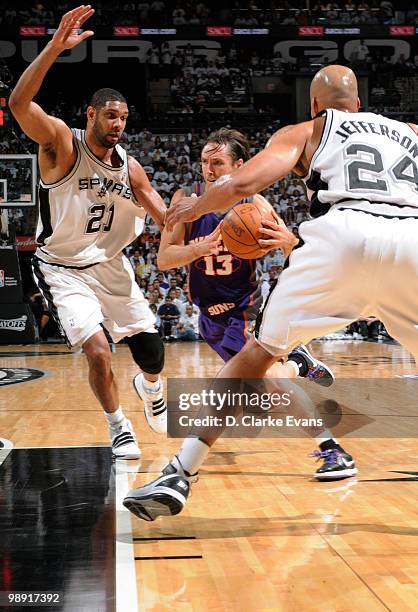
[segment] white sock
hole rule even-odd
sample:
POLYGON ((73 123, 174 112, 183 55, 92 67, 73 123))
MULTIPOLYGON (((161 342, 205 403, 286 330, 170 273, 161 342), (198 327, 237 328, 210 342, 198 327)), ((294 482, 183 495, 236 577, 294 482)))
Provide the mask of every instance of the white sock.
POLYGON ((154 392, 159 390, 161 385, 161 381, 159 377, 156 382, 149 381, 144 377, 143 381, 144 383, 144 387, 146 391, 154 391, 154 392))
POLYGON ((177 456, 182 465, 184 470, 193 475, 197 472, 209 453, 210 448, 206 443, 195 437, 187 437, 184 441, 180 451, 177 456))
POLYGON ((296 377, 298 377, 300 373, 300 369, 298 365, 295 361, 291 360, 288 360, 285 365, 290 365, 294 370, 296 377))
POLYGON ((111 413, 104 413, 107 419, 107 420, 110 425, 114 425, 118 424, 124 420, 125 418, 121 406, 119 406, 117 410, 115 412, 111 413))

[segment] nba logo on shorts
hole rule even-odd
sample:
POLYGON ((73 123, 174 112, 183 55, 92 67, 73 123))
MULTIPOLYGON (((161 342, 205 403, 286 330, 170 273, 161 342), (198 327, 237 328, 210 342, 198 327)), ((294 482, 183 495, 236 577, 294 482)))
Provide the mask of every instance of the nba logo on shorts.
POLYGON ((0 287, 4 287, 5 285, 5 271, 0 269, 0 287))

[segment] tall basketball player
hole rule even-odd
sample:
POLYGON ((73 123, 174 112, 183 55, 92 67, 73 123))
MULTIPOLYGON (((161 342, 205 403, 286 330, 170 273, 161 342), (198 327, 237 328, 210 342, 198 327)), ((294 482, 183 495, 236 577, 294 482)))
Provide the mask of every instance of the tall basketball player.
MULTIPOLYGON (((210 346, 226 362, 241 350, 249 336, 248 329, 252 325, 262 304, 262 297, 255 273, 256 260, 241 259, 228 252, 220 237, 219 225, 226 212, 211 212, 190 223, 178 223, 172 232, 163 231, 158 256, 158 266, 162 271, 175 267, 189 265, 189 291, 192 301, 200 309, 199 324, 200 334, 210 346)), ((208 191, 216 180, 240 167, 250 158, 249 143, 243 134, 233 129, 221 128, 209 136, 202 150, 201 159, 204 183, 195 183, 192 189, 184 188, 177 190, 173 197, 173 203, 192 192, 198 196, 208 191)), ((324 386, 329 386, 334 380, 331 370, 314 358, 305 347, 298 347, 289 356, 286 364, 275 367, 273 376, 291 378, 299 375, 308 377, 324 386)), ((267 220, 262 230, 266 237, 260 242, 267 252, 281 245, 287 256, 298 241, 279 219, 277 224, 267 220)), ((253 198, 266 202, 262 195, 257 195, 253 198)))
MULTIPOLYGON (((381 319, 390 333, 418 359, 418 331, 416 301, 418 290, 418 255, 416 247, 418 228, 418 169, 415 159, 418 153, 418 137, 409 126, 377 114, 360 112, 356 78, 349 68, 333 65, 320 70, 313 79, 310 95, 313 120, 279 130, 271 139, 266 148, 233 174, 214 184, 210 192, 197 199, 185 199, 172 208, 168 222, 170 227, 176 222, 189 222, 213 210, 224 210, 236 201, 270 185, 292 170, 307 178, 308 185, 315 193, 311 211, 318 218, 301 224, 300 232, 305 244, 293 252, 288 269, 283 272, 280 282, 272 292, 258 320, 255 335, 235 357, 226 363, 219 374, 223 379, 264 377, 271 364, 299 343, 335 331, 361 317, 374 314, 381 319)), ((159 515, 180 513, 186 501, 190 486, 216 438, 202 427, 195 438, 186 438, 181 449, 156 481, 129 494, 125 503, 134 513, 146 520, 153 520, 159 515)), ((329 451, 329 464, 338 470, 342 459, 338 447, 329 451)))
POLYGON ((94 94, 87 110, 86 130, 71 129, 61 120, 49 115, 33 100, 40 88, 46 74, 58 56, 66 49, 71 49, 93 34, 90 30, 80 34, 79 29, 94 12, 89 5, 82 5, 64 15, 58 28, 46 47, 21 76, 10 98, 10 109, 25 133, 39 145, 40 184, 39 189, 40 211, 37 237, 38 247, 34 259, 33 266, 38 285, 70 346, 82 346, 88 361, 90 384, 107 417, 114 456, 121 458, 139 458, 140 452, 131 424, 120 407, 118 388, 111 366, 111 355, 102 324, 116 343, 126 336, 133 358, 142 371, 134 379, 135 388, 144 402, 145 415, 151 428, 158 432, 166 430, 166 410, 159 373, 163 369, 164 351, 162 342, 154 327, 154 316, 135 281, 130 264, 121 251, 142 232, 147 211, 162 228, 166 206, 150 184, 141 166, 117 144, 125 128, 129 108, 123 96, 113 89, 101 89, 94 94))

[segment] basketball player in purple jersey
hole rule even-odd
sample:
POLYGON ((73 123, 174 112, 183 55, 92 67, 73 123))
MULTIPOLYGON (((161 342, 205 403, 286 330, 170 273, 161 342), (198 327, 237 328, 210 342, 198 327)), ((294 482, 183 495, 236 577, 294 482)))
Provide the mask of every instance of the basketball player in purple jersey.
MULTIPOLYGON (((158 268, 164 270, 189 264, 189 289, 191 300, 200 309, 199 326, 201 336, 219 354, 225 363, 241 350, 250 335, 249 331, 262 305, 261 291, 255 273, 256 260, 242 259, 230 253, 221 241, 219 225, 226 213, 211 212, 190 224, 177 224, 172 232, 163 231, 158 256, 158 268)), ((173 195, 173 203, 185 196, 194 193, 197 197, 209 190, 214 181, 238 168, 250 158, 249 144, 245 136, 236 130, 222 128, 209 136, 201 155, 204 183, 195 183, 193 187, 180 189, 173 195)), ((275 377, 293 378, 298 375, 309 378, 324 386, 329 386, 334 381, 332 372, 323 364, 314 358, 305 347, 300 346, 290 353, 286 364, 276 363, 272 368, 270 374, 275 377)), ((265 238, 259 242, 266 252, 284 245, 286 257, 298 241, 278 217, 277 222, 263 221, 265 238)), ((266 201, 260 194, 246 200, 266 201)))

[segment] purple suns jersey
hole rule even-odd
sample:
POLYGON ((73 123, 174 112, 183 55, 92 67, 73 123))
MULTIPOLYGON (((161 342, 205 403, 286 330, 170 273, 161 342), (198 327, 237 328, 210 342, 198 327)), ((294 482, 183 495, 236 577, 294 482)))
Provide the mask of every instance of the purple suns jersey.
MULTIPOLYGON (((241 259, 231 254, 221 242, 219 254, 202 257, 192 262, 189 266, 189 291, 192 301, 206 316, 217 319, 226 319, 231 316, 251 320, 255 318, 261 305, 261 292, 256 281, 255 268, 256 260, 241 259)), ((220 216, 212 212, 191 223, 186 225, 185 244, 196 242, 203 239, 214 231, 225 215, 220 216)), ((201 183, 196 183, 192 192, 201 195, 201 183)))

